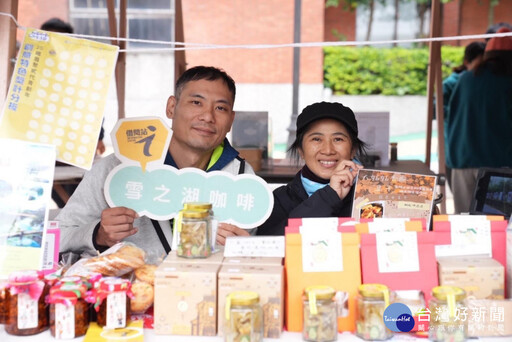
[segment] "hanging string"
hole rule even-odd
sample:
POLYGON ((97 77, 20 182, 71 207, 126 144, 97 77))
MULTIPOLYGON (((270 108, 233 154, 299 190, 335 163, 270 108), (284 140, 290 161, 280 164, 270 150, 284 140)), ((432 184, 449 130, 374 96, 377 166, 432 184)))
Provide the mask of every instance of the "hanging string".
MULTIPOLYGON (((358 46, 375 45, 407 44, 463 40, 474 40, 491 38, 496 37, 512 37, 512 32, 505 32, 503 33, 465 35, 442 37, 417 38, 411 39, 391 40, 369 41, 340 41, 318 42, 285 43, 281 44, 216 44, 175 42, 155 40, 138 39, 78 34, 65 34, 70 36, 79 38, 103 40, 110 41, 115 40, 136 43, 155 44, 172 46, 168 48, 162 48, 122 49, 118 52, 132 53, 155 52, 166 52, 198 50, 227 49, 269 49, 297 47, 303 48, 314 47, 358 46)), ((15 17, 8 13, 0 12, 0 15, 11 17, 19 30, 26 30, 26 27, 19 25, 15 17)))

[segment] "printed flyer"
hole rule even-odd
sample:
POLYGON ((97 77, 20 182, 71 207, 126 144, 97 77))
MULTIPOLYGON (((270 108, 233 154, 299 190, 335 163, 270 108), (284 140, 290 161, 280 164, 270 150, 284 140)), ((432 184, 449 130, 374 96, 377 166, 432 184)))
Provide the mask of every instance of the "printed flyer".
POLYGON ((117 59, 118 47, 93 41, 71 37, 58 33, 27 29, 25 36, 18 55, 9 90, 0 120, 0 137, 17 139, 36 143, 51 144, 57 146, 57 160, 69 164, 89 170, 92 165, 100 131, 109 87, 117 59))
POLYGON ((436 182, 436 176, 421 175, 377 170, 370 170, 364 169, 359 171, 355 186, 352 214, 352 217, 360 219, 377 218, 425 218, 427 223, 427 230, 433 208, 433 200, 436 182))
POLYGON ((8 274, 16 270, 33 269, 41 269, 42 265, 48 209, 51 198, 55 161, 55 147, 50 145, 30 143, 18 140, 0 139, 0 278, 7 278, 8 274))

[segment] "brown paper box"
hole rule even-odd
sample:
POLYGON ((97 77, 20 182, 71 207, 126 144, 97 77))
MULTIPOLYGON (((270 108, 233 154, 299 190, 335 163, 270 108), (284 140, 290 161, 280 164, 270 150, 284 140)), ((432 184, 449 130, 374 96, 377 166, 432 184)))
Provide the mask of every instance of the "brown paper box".
POLYGON ((283 258, 279 257, 225 257, 222 263, 224 265, 260 265, 277 266, 281 266, 283 263, 283 258))
POLYGON ((215 336, 217 329, 216 321, 217 307, 217 275, 219 264, 162 264, 157 268, 155 275, 154 334, 177 335, 192 335, 215 336))
POLYGON ((260 304, 263 310, 264 324, 264 338, 279 338, 283 327, 284 287, 283 266, 253 265, 223 265, 220 270, 218 276, 218 326, 219 335, 222 335, 225 322, 225 306, 226 296, 230 293, 236 291, 254 291, 258 293, 260 297, 260 304))
POLYGON ((216 252, 207 258, 185 258, 177 256, 176 251, 171 251, 165 258, 162 263, 167 264, 177 264, 181 265, 186 264, 213 264, 220 265, 223 261, 224 257, 223 256, 223 251, 216 252))
POLYGON ((491 258, 485 257, 460 257, 438 258, 439 281, 440 285, 449 285, 463 288, 466 292, 468 298, 479 299, 504 299, 504 267, 497 261, 491 258))

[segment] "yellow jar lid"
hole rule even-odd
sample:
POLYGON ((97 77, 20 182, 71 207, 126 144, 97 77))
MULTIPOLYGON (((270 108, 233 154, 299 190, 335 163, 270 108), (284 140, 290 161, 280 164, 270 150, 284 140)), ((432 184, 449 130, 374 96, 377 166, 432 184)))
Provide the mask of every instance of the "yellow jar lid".
POLYGON ((183 218, 205 218, 209 216, 209 215, 208 211, 204 210, 199 210, 195 211, 183 211, 183 218))
POLYGON ((382 284, 361 284, 359 287, 359 292, 362 296, 367 297, 385 298, 385 293, 389 294, 389 290, 387 286, 382 284))
POLYGON ((453 286, 449 286, 443 285, 445 286, 438 286, 433 288, 432 291, 432 295, 436 298, 440 300, 447 300, 447 298, 453 296, 456 302, 465 299, 466 295, 465 291, 461 288, 453 286))
POLYGON ((314 295, 316 299, 323 300, 332 299, 336 293, 335 289, 329 286, 318 285, 316 286, 311 286, 307 287, 304 291, 305 297, 309 298, 314 295))
POLYGON ((251 291, 237 291, 230 294, 229 294, 231 302, 231 305, 250 305, 255 304, 259 302, 259 294, 255 292, 251 291))
POLYGON ((225 311, 226 320, 230 320, 230 312, 232 306, 246 306, 256 304, 259 302, 259 294, 253 291, 236 291, 231 293, 226 296, 225 311))
POLYGON ((211 210, 212 208, 212 203, 204 202, 187 202, 189 203, 184 203, 184 205, 183 209, 186 210, 211 210))

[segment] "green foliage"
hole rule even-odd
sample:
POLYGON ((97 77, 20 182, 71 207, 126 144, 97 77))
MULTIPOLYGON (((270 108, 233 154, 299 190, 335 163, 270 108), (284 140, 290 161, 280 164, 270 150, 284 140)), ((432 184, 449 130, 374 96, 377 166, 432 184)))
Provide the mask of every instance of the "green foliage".
MULTIPOLYGON (((324 52, 324 86, 332 89, 335 94, 364 95, 426 95, 427 81, 429 53, 428 48, 414 48, 408 49, 404 48, 344 47, 325 47, 324 52)), ((452 69, 462 63, 464 47, 443 46, 442 51, 442 69, 443 79, 451 74, 452 69)))

